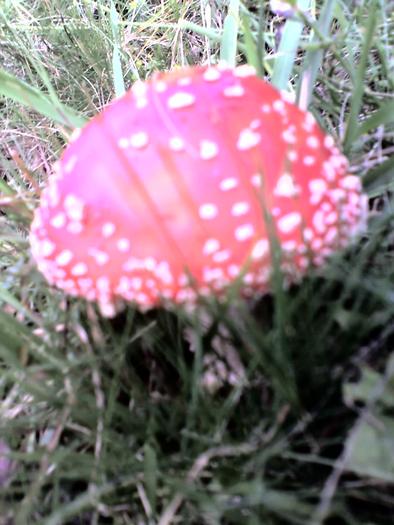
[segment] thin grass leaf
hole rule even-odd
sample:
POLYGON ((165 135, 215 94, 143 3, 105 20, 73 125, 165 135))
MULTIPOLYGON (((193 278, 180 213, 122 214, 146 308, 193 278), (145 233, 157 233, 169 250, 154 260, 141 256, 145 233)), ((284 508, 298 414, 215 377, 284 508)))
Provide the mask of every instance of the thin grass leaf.
POLYGON ((311 45, 317 44, 317 47, 309 49, 306 53, 304 60, 305 68, 302 74, 299 84, 299 93, 298 99, 300 108, 307 109, 310 103, 318 72, 322 64, 324 53, 323 47, 319 46, 330 34, 330 28, 335 6, 337 0, 325 0, 317 23, 313 24, 314 34, 311 41, 311 45))
POLYGON ((255 67, 261 77, 263 71, 262 64, 258 51, 257 46, 255 41, 251 30, 249 17, 242 13, 241 18, 243 32, 243 36, 247 61, 247 62, 255 67))
POLYGON ((371 198, 381 195, 384 191, 393 190, 394 186, 394 157, 390 157, 390 158, 377 167, 371 170, 367 173, 363 179, 363 184, 366 191, 371 198))
POLYGON ((356 140, 360 137, 374 130, 380 126, 394 123, 394 101, 390 101, 390 102, 382 104, 380 108, 368 118, 361 124, 359 125, 357 130, 355 131, 354 140, 356 140))
POLYGON ((145 444, 144 449, 144 475, 145 487, 146 491, 153 514, 157 513, 156 512, 156 501, 157 487, 158 469, 156 452, 149 444, 145 444))
MULTIPOLYGON (((273 85, 282 90, 286 89, 289 81, 291 77, 295 62, 296 55, 300 44, 301 35, 304 27, 304 23, 301 19, 293 20, 288 19, 285 24, 277 54, 273 71, 272 80, 273 85)), ((297 10, 305 11, 309 8, 310 0, 297 0, 297 10)))
POLYGON ((262 76, 264 75, 265 63, 265 40, 264 23, 265 19, 264 15, 265 15, 264 5, 262 2, 259 9, 258 24, 257 44, 258 62, 258 68, 257 70, 259 75, 262 76))
POLYGON ((207 28, 186 20, 182 20, 177 24, 165 24, 167 25, 159 24, 158 23, 157 28, 164 29, 179 28, 185 30, 189 30, 194 32, 200 35, 208 38, 214 42, 220 42, 222 39, 222 32, 219 31, 212 28, 207 28))
POLYGON ((27 309, 15 296, 2 286, 0 289, 0 300, 12 306, 14 309, 25 317, 29 318, 31 321, 36 322, 36 318, 34 314, 27 309))
POLYGON ((373 41, 375 30, 377 23, 377 11, 378 5, 376 1, 372 1, 371 4, 366 24, 364 42, 362 48, 358 68, 357 66, 356 74, 351 101, 348 119, 347 120, 344 144, 345 152, 348 152, 357 135, 359 126, 358 121, 362 103, 365 88, 364 84, 366 76, 368 60, 373 41))
POLYGON ((236 65, 237 44, 239 24, 239 10, 240 4, 239 0, 230 0, 229 3, 228 12, 224 22, 222 38, 221 37, 220 56, 221 60, 233 67, 236 65))
POLYGON ((65 522, 70 518, 77 516, 80 512, 90 508, 94 508, 99 499, 111 494, 118 489, 125 488, 135 484, 136 480, 136 476, 130 476, 115 482, 109 482, 95 488, 94 492, 90 490, 83 493, 72 501, 66 503, 61 506, 56 508, 52 514, 46 519, 42 521, 42 525, 58 525, 65 522))
POLYGON ((11 74, 3 70, 0 70, 0 94, 26 106, 68 128, 81 127, 87 120, 63 104, 54 104, 50 97, 39 90, 18 79, 11 74))
POLYGON ((115 6, 114 2, 111 0, 110 13, 110 21, 113 38, 113 45, 112 68, 113 72, 114 88, 116 96, 119 97, 123 95, 126 91, 122 70, 119 45, 120 39, 120 33, 119 29, 120 25, 119 20, 119 16, 115 6))

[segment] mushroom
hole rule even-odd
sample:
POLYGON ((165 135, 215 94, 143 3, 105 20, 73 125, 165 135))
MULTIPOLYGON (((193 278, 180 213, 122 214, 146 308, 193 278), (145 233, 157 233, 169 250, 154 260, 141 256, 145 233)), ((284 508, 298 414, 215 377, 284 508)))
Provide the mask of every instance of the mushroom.
POLYGON ((112 103, 72 137, 44 190, 31 227, 31 248, 39 269, 50 283, 70 294, 99 302, 104 315, 114 315, 116 298, 136 303, 140 308, 149 308, 166 302, 191 304, 201 295, 221 295, 235 281, 239 282, 245 295, 269 292, 272 267, 270 231, 274 231, 281 250, 281 267, 287 280, 291 281, 303 275, 310 265, 319 266, 332 253, 349 242, 365 225, 367 202, 358 177, 348 174, 348 163, 331 138, 320 129, 311 113, 302 111, 289 101, 287 96, 256 76, 252 67, 245 65, 233 69, 220 65, 215 67, 192 67, 157 74, 149 81, 135 83, 130 91, 112 103))

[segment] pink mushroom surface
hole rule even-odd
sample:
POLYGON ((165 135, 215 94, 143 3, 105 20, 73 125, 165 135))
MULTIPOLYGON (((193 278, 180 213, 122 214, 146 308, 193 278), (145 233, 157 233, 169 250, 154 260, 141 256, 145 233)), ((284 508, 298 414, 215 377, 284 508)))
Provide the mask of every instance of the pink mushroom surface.
POLYGON ((289 281, 304 274, 308 267, 321 265, 330 254, 347 244, 365 225, 367 202, 358 177, 348 174, 348 162, 335 145, 332 137, 324 133, 310 113, 302 111, 289 101, 287 96, 259 78, 249 65, 233 69, 217 66, 186 68, 156 75, 147 82, 137 82, 127 94, 114 101, 77 133, 64 151, 42 194, 31 228, 31 248, 39 269, 50 283, 72 295, 98 301, 104 314, 113 316, 115 299, 121 298, 145 308, 159 305, 164 301, 175 303, 193 303, 200 294, 221 294, 238 278, 244 295, 269 292, 272 267, 270 231, 274 232, 282 252, 282 270, 289 281))

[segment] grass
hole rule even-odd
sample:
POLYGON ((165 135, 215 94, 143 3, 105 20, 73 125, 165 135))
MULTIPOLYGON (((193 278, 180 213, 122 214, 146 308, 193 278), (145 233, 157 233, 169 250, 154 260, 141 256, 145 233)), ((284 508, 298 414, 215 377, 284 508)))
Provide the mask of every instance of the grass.
POLYGON ((0 231, 1 280, 0 301, 0 523, 20 525, 135 524, 309 524, 392 524, 394 469, 394 361, 393 178, 394 174, 393 43, 394 18, 387 1, 363 0, 352 5, 338 0, 312 2, 309 14, 298 10, 297 20, 283 20, 255 2, 180 1, 78 2, 24 0, 3 3, 0 15, 1 62, 0 231), (287 290, 279 289, 257 302, 221 304, 210 301, 195 314, 159 310, 141 314, 130 307, 113 320, 101 319, 94 305, 70 299, 45 284, 30 258, 27 237, 31 215, 51 167, 74 127, 90 117, 135 80, 172 66, 217 61, 220 56, 231 62, 252 61, 267 78, 297 94, 300 105, 310 108, 322 125, 341 142, 370 197, 371 212, 367 233, 345 252, 331 259, 328 265, 287 290))

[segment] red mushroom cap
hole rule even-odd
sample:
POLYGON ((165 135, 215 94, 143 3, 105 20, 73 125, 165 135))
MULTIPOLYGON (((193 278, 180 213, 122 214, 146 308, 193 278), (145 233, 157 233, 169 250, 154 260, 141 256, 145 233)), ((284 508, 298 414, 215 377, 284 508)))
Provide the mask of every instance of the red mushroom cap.
POLYGON ((335 146, 333 139, 321 130, 310 113, 304 112, 288 101, 287 97, 259 78, 249 65, 232 69, 218 66, 187 68, 157 75, 147 82, 137 82, 131 90, 90 121, 67 146, 44 191, 31 228, 31 247, 39 269, 51 283, 71 294, 99 302, 105 314, 112 315, 117 296, 146 308, 160 304, 163 298, 175 302, 193 302, 198 294, 220 293, 237 278, 242 279, 244 293, 268 291, 272 266, 267 221, 268 214, 282 250, 282 268, 290 280, 302 275, 310 264, 319 265, 337 248, 345 245, 365 224, 367 198, 363 195, 359 178, 347 173, 348 162, 335 146))

